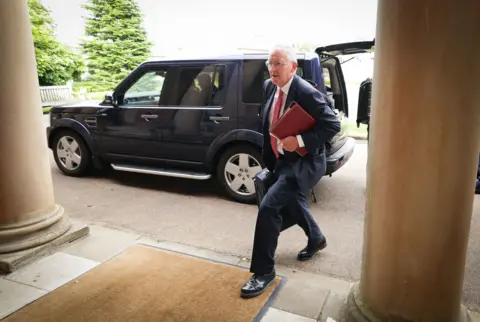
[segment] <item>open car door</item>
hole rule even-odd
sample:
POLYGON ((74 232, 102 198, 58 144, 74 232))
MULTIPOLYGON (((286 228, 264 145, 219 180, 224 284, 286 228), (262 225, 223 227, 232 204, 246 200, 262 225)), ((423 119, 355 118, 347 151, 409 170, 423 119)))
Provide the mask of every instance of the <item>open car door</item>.
POLYGON ((370 53, 374 51, 375 40, 370 41, 354 42, 336 44, 322 47, 319 47, 314 51, 318 54, 324 53, 324 54, 332 56, 345 55, 357 54, 362 53, 370 53))
MULTIPOLYGON (((342 69, 341 64, 348 61, 341 62, 337 56, 342 56, 374 52, 375 38, 371 41, 352 42, 336 44, 322 47, 318 47, 315 51, 319 56, 321 60, 321 65, 324 70, 328 70, 330 81, 329 89, 333 94, 333 99, 335 104, 335 108, 342 112, 348 117, 348 106, 347 91, 342 69)), ((358 106, 357 109, 357 127, 361 123, 368 124, 370 115, 370 102, 372 83, 371 79, 367 79, 360 85, 358 106)))

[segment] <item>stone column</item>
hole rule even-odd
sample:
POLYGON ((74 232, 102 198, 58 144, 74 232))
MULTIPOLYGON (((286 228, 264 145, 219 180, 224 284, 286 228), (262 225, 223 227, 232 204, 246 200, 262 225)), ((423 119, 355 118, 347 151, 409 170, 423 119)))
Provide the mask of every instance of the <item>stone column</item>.
POLYGON ((379 0, 372 101, 373 105, 368 165, 362 272, 360 282, 352 288, 341 320, 350 321, 421 321, 426 322, 461 321, 467 318, 461 306, 461 297, 480 143, 480 6, 479 0, 466 0, 458 2, 450 0, 379 0))
POLYGON ((26 0, 0 0, 0 254, 23 250, 47 243, 65 233, 70 228, 70 222, 63 214, 63 208, 55 204, 46 138, 46 132, 43 122, 32 34, 26 0))

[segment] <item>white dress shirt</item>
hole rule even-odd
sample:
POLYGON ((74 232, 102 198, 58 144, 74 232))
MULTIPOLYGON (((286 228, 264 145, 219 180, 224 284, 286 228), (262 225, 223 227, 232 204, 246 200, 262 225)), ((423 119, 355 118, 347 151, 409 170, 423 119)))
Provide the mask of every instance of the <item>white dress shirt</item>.
MULTIPOLYGON (((288 83, 280 89, 277 85, 273 101, 270 109, 269 118, 270 126, 272 123, 274 110, 277 103, 279 94, 279 90, 282 90, 283 94, 282 99, 282 103, 280 108, 279 119, 284 113, 285 109, 285 105, 289 90, 294 77, 292 77, 288 83)), ((300 134, 296 136, 297 138, 299 147, 304 147, 304 143, 302 138, 300 134)), ((277 149, 280 154, 284 154, 283 148, 281 147, 280 143, 281 142, 277 140, 277 149)))

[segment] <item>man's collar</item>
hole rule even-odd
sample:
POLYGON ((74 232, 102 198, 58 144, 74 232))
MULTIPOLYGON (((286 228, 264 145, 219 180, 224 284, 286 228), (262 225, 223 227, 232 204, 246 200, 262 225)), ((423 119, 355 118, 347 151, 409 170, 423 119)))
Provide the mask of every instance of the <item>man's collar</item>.
POLYGON ((283 93, 288 95, 289 90, 293 80, 295 76, 294 74, 289 81, 288 81, 286 85, 281 88, 281 89, 283 92, 283 93))

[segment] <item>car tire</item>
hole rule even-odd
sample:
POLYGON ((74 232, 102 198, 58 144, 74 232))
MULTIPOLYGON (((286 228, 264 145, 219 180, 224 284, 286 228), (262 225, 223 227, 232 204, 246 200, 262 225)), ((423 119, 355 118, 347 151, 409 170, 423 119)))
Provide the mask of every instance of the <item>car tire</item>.
POLYGON ((253 181, 254 176, 262 169, 264 168, 263 158, 260 149, 250 145, 237 145, 225 151, 221 156, 217 165, 217 179, 225 192, 231 199, 238 202, 251 204, 256 202, 256 198, 255 189, 253 181))
POLYGON ((55 161, 60 170, 65 174, 69 176, 78 177, 85 176, 90 168, 92 157, 91 159, 91 154, 86 145, 82 137, 73 131, 69 130, 64 130, 55 135, 52 147, 55 161))

